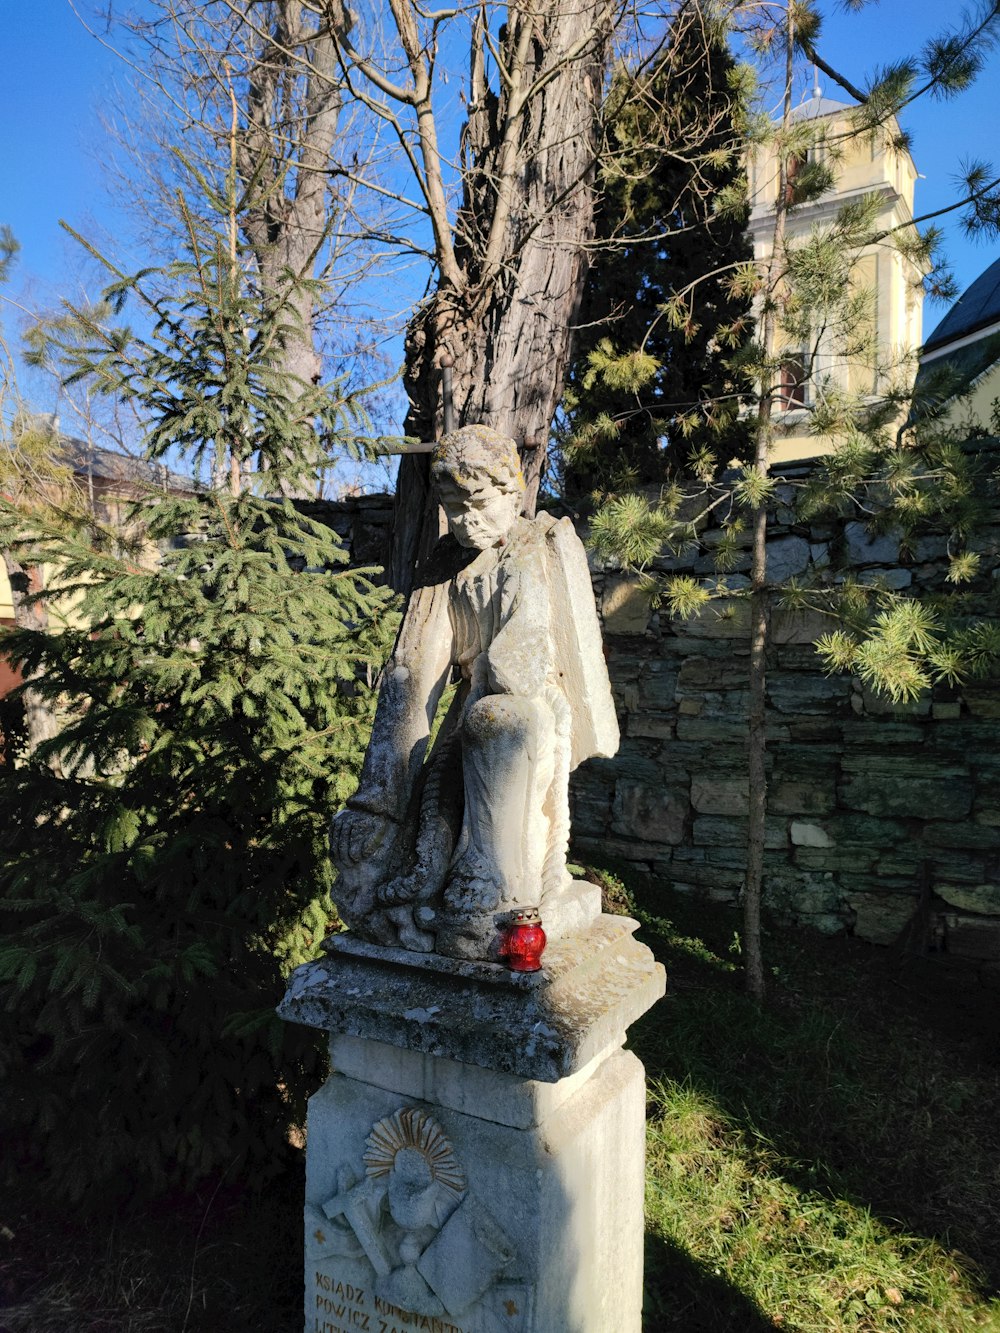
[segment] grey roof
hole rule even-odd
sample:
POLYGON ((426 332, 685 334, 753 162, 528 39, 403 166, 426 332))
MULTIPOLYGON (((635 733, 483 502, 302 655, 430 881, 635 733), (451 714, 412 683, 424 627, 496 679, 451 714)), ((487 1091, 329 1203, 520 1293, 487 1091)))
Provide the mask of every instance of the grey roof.
POLYGON ((813 119, 855 109, 853 105, 822 96, 817 91, 812 96, 793 109, 790 113, 792 120, 813 119))
POLYGON ((970 335, 1000 321, 1000 258, 992 264, 972 283, 928 337, 922 350, 925 354, 951 342, 970 335))
POLYGON ((151 486, 161 490, 192 491, 198 488, 194 480, 170 470, 163 464, 101 448, 75 437, 61 436, 60 446, 64 461, 78 475, 119 482, 124 482, 141 487, 151 486))

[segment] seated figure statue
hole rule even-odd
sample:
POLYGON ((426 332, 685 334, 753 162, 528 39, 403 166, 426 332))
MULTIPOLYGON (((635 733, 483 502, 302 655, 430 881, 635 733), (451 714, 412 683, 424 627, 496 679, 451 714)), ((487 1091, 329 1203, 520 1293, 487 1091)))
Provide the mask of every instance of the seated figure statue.
POLYGON ((442 540, 410 599, 392 659, 387 663, 359 788, 332 825, 333 857, 339 871, 335 895, 342 917, 356 933, 376 943, 496 962, 504 927, 518 908, 539 907, 550 940, 583 924, 600 909, 566 871, 569 772, 587 757, 614 755, 619 737, 586 557, 569 519, 520 517, 525 487, 514 443, 486 427, 470 426, 446 435, 434 452, 430 471, 452 535, 442 540), (430 753, 428 742, 442 696, 452 676, 458 685, 430 753))

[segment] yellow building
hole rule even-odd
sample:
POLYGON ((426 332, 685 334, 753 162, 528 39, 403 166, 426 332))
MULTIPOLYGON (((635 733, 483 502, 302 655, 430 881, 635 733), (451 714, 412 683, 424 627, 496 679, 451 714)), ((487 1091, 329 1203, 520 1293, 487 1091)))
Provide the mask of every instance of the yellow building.
MULTIPOLYGON (((785 337, 773 351, 783 353, 775 414, 775 442, 771 461, 786 461, 831 452, 831 440, 809 433, 815 403, 831 388, 875 398, 889 376, 883 367, 894 366, 896 378, 916 373, 915 355, 921 339, 922 271, 888 240, 866 248, 852 268, 852 283, 867 295, 882 374, 865 358, 849 364, 838 349, 839 340, 827 329, 815 329, 801 345, 791 345, 785 337)), ((792 112, 794 121, 809 121, 811 146, 805 159, 829 163, 835 179, 834 188, 819 198, 789 209, 785 241, 792 246, 807 239, 814 229, 828 229, 844 204, 875 194, 880 201, 878 229, 890 231, 912 222, 916 170, 908 151, 887 146, 880 137, 851 135, 851 105, 823 97, 817 85, 811 97, 792 112)), ((766 264, 771 254, 779 180, 778 157, 773 145, 761 148, 749 169, 752 208, 749 225, 757 261, 766 264)), ((804 162, 793 158, 788 166, 792 178, 804 162)))
MULTIPOLYGON (((195 484, 189 479, 168 471, 164 466, 99 448, 70 437, 61 437, 58 460, 72 472, 73 483, 95 517, 104 524, 122 527, 127 521, 127 509, 133 501, 153 491, 191 494, 195 484)), ((0 624, 13 625, 14 611, 10 582, 4 562, 0 560, 0 624)), ((0 657, 0 699, 20 680, 17 673, 0 657)), ((57 626, 61 614, 66 623, 73 623, 73 604, 70 600, 61 609, 50 605, 49 610, 57 626)), ((151 544, 148 553, 151 564, 156 564, 156 550, 151 544)))

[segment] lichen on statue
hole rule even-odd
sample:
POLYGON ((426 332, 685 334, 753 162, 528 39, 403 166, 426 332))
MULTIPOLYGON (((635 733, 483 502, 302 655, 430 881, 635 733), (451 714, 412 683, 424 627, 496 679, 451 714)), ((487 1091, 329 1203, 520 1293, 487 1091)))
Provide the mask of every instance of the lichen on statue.
POLYGON ((619 739, 586 557, 570 521, 543 514, 531 520, 520 516, 525 486, 514 442, 484 426, 469 426, 446 435, 435 450, 430 470, 452 536, 442 540, 410 599, 393 656, 386 668, 359 788, 332 825, 332 850, 339 874, 334 897, 350 929, 377 943, 496 963, 504 930, 517 908, 540 906, 549 940, 586 925, 598 910, 592 894, 572 882, 566 867, 569 826, 569 772, 587 757, 613 755, 619 739), (457 677, 456 693, 430 754, 427 741, 439 702, 451 676, 457 677))

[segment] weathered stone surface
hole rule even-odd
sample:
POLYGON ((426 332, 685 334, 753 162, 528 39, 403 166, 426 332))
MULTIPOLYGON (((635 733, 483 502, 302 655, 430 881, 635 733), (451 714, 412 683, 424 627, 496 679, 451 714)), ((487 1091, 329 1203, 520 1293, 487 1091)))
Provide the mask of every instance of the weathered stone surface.
MULTIPOLYGON (((426 1097, 426 1080, 404 1067, 393 1071, 401 1088, 336 1072, 310 1101, 305 1216, 306 1330, 435 1328, 445 1333, 531 1333, 600 1333, 608 1329, 637 1333, 641 1324, 644 1079, 641 1065, 632 1054, 619 1051, 600 1060, 593 1072, 538 1124, 525 1128, 504 1121, 504 1107, 518 1099, 502 1076, 474 1077, 463 1091, 461 1110, 426 1097)), ((372 1045, 369 1059, 378 1066, 380 1052, 372 1045)), ((461 1073, 451 1075, 451 1088, 458 1090, 461 1073)))
POLYGON ((626 722, 627 734, 631 737, 656 738, 668 739, 672 737, 676 730, 676 713, 657 712, 645 709, 631 714, 626 722))
POLYGON ((542 903, 554 937, 577 923, 578 912, 562 901, 571 889, 564 856, 569 834, 568 777, 586 759, 616 753, 619 733, 585 550, 569 519, 523 518, 524 482, 515 442, 477 424, 446 434, 434 450, 430 472, 454 542, 435 548, 438 571, 411 595, 383 682, 358 788, 335 818, 330 834, 338 910, 351 929, 376 943, 464 958, 497 961, 512 913, 542 903), (429 729, 449 676, 456 668, 465 682, 426 766, 429 729))
POLYGON ((854 934, 873 943, 886 945, 894 943, 917 909, 917 899, 915 894, 911 896, 886 892, 853 890, 847 885, 846 899, 849 906, 855 914, 854 934))
POLYGON ((902 755, 896 763, 890 758, 865 757, 863 764, 852 757, 845 759, 844 777, 840 789, 840 801, 848 807, 874 815, 894 815, 921 818, 962 819, 971 812, 974 789, 969 773, 963 768, 930 765, 927 760, 907 762, 902 755))
POLYGON ((328 940, 331 957, 301 966, 293 973, 279 1011, 283 1018, 334 1033, 345 1033, 540 1081, 555 1081, 574 1073, 608 1045, 664 993, 666 977, 648 950, 630 937, 638 924, 624 917, 600 916, 591 928, 546 948, 543 973, 515 973, 494 964, 449 959, 368 944, 347 933, 328 940))
POLYGON ((809 542, 804 538, 796 536, 787 536, 768 541, 767 551, 766 579, 769 584, 782 583, 805 572, 810 560, 810 551, 809 542))
POLYGON ((932 702, 929 693, 925 693, 913 700, 895 701, 885 694, 881 694, 866 687, 861 687, 860 692, 864 712, 873 716, 924 717, 930 713, 932 702))
POLYGON ((677 693, 679 671, 667 663, 660 661, 653 661, 645 664, 637 682, 639 709, 667 710, 674 705, 677 693))
POLYGON ((935 879, 934 892, 951 906, 958 909, 987 916, 1000 916, 1000 882, 976 885, 962 885, 950 883, 941 883, 935 879))
POLYGON ((966 707, 971 715, 976 718, 991 719, 1000 719, 1000 688, 983 686, 967 685, 963 689, 963 696, 966 707))
POLYGON ((731 689, 746 690, 748 680, 748 664, 746 660, 733 662, 728 655, 723 657, 709 656, 685 656, 680 665, 676 686, 686 692, 699 691, 718 691, 731 689))
POLYGON ((845 875, 870 872, 883 865, 883 855, 877 848, 854 845, 845 847, 833 846, 827 848, 795 847, 794 862, 798 868, 818 871, 827 871, 845 875))
POLYGON ((845 525, 844 533, 847 561, 856 565, 895 565, 899 558, 899 539, 891 534, 881 535, 873 535, 866 530, 865 525, 859 522, 850 522, 845 525))
POLYGON ((867 585, 874 585, 888 589, 897 591, 910 587, 913 581, 913 576, 910 570, 898 567, 892 568, 881 568, 877 567, 860 571, 858 575, 858 582, 867 585))
POLYGON ((602 619, 605 633, 612 635, 640 635, 645 633, 649 622, 651 611, 649 594, 643 590, 641 580, 633 576, 620 576, 606 580, 600 606, 602 619))
POLYGON ((846 711, 850 690, 850 681, 845 677, 829 677, 813 674, 782 672, 770 673, 767 682, 768 697, 773 706, 782 714, 828 714, 841 715, 846 711))
POLYGON ((807 923, 827 934, 842 932, 851 915, 845 905, 843 892, 833 874, 799 870, 790 867, 768 868, 765 877, 764 897, 768 908, 781 917, 807 923))
POLYGON ((709 777, 700 777, 692 779, 690 799, 692 808, 700 814, 745 815, 748 807, 748 791, 746 779, 713 779, 709 777))
MULTIPOLYGON (((726 818, 706 815, 695 818, 692 830, 692 840, 695 846, 745 846, 747 841, 747 820, 737 818, 726 818)), ((768 818, 765 829, 765 847, 771 849, 786 848, 788 844, 787 824, 785 820, 768 818)))
POLYGON ((749 601, 745 599, 720 599, 710 604, 701 612, 684 623, 687 636, 693 639, 726 639, 747 640, 749 631, 749 601))
POLYGON ((832 784, 835 776, 831 773, 830 778, 831 785, 826 788, 801 781, 776 779, 769 786, 768 801, 769 809, 775 813, 796 814, 827 814, 835 808, 836 796, 832 784))
POLYGON ((631 835, 649 842, 675 844, 683 840, 689 812, 688 789, 651 788, 648 784, 622 779, 616 785, 612 816, 612 832, 624 835, 631 835))
POLYGON ((797 847, 824 848, 833 846, 833 840, 825 829, 817 824, 792 820, 789 831, 792 844, 797 847))
POLYGON ((950 822, 931 820, 923 825, 921 832, 922 841, 927 845, 934 848, 940 847, 961 850, 993 851, 1000 848, 1000 829, 972 822, 950 822))
POLYGON ((811 610, 777 607, 772 614, 771 640, 774 645, 810 644, 830 630, 829 618, 811 610))

